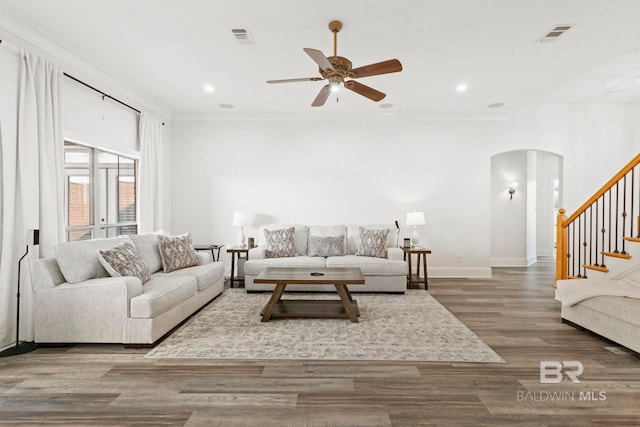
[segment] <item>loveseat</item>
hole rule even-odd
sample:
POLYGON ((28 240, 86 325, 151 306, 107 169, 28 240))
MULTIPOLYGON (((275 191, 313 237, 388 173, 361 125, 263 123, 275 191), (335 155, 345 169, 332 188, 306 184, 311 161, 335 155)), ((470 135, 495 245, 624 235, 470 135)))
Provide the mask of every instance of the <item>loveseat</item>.
MULTIPOLYGON (((224 288, 224 265, 220 262, 209 262, 208 254, 196 253, 190 245, 190 235, 174 237, 182 242, 187 255, 174 262, 185 262, 196 265, 168 272, 164 257, 160 250, 159 237, 154 234, 146 234, 113 238, 61 243, 55 247, 56 257, 40 259, 33 268, 35 341, 39 343, 103 343, 152 344, 204 305, 221 293, 224 288), (148 269, 142 279, 131 275, 121 275, 108 270, 98 256, 98 251, 109 254, 117 247, 123 247, 141 258, 148 269)), ((131 267, 131 261, 125 258, 122 264, 126 267, 131 267)))
MULTIPOLYGON (((245 287, 248 292, 273 290, 274 285, 266 284, 258 284, 254 282, 255 277, 267 267, 308 267, 320 270, 326 268, 358 267, 362 271, 365 281, 364 285, 348 285, 350 292, 375 292, 404 293, 407 288, 407 264, 403 259, 405 254, 398 246, 398 231, 395 225, 300 225, 281 225, 273 224, 261 226, 258 231, 258 246, 249 250, 248 259, 244 265, 245 287), (290 230, 294 230, 295 244, 294 256, 270 256, 269 242, 267 236, 277 231, 290 230), (362 229, 368 232, 387 230, 381 249, 375 256, 363 255, 362 229)), ((288 285, 286 291, 335 291, 335 287, 330 285, 288 285)))
POLYGON ((598 278, 559 280, 556 284, 556 299, 562 303, 561 316, 563 322, 586 329, 620 344, 630 349, 640 353, 640 267, 630 274, 616 280, 598 278))

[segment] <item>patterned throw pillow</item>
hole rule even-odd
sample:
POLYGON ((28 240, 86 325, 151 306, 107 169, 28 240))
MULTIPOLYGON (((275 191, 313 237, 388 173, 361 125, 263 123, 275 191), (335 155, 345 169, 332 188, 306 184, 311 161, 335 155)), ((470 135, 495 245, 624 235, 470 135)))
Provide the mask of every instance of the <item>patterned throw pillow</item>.
POLYGON ((335 256, 341 256, 345 255, 345 250, 344 235, 337 236, 329 236, 325 237, 309 236, 308 255, 311 256, 318 256, 322 257, 335 256))
POLYGON ((360 240, 359 248, 355 255, 360 256, 366 256, 382 258, 386 258, 386 248, 387 238, 389 231, 388 229, 372 230, 361 227, 359 228, 360 240))
POLYGON ((284 229, 264 230, 267 243, 267 247, 265 253, 265 258, 288 257, 292 257, 296 255, 295 228, 293 227, 284 229))
POLYGON ((183 235, 171 236, 157 235, 162 262, 163 270, 165 273, 189 267, 198 265, 198 258, 193 247, 190 232, 183 235))
POLYGON ((98 250, 98 257, 101 263, 112 277, 127 276, 134 276, 139 278, 143 284, 151 278, 151 271, 138 253, 135 247, 131 242, 126 241, 108 249, 98 250))

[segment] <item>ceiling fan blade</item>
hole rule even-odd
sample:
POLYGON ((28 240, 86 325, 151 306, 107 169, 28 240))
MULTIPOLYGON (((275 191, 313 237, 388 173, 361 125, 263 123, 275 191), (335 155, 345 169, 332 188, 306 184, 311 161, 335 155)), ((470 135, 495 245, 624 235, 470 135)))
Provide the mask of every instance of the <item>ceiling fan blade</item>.
POLYGON ((325 71, 329 70, 330 71, 334 71, 333 67, 325 55, 319 50, 308 48, 304 48, 303 50, 318 64, 321 70, 325 71))
POLYGON ((325 85, 321 90, 314 100, 311 106, 316 107, 323 106, 328 98, 331 92, 331 86, 329 85, 325 85))
POLYGON ((376 90, 368 86, 362 84, 356 81, 351 80, 344 83, 345 88, 346 88, 370 99, 377 102, 385 98, 386 94, 376 90))
POLYGON ((376 75, 398 72, 402 71, 402 66, 399 60, 395 59, 389 60, 372 64, 357 68, 351 70, 350 75, 353 78, 358 78, 376 75))
POLYGON ((273 80, 269 80, 265 82, 269 84, 280 83, 298 82, 307 81, 316 81, 323 80, 322 78, 318 77, 312 77, 310 78, 301 78, 289 79, 273 80))

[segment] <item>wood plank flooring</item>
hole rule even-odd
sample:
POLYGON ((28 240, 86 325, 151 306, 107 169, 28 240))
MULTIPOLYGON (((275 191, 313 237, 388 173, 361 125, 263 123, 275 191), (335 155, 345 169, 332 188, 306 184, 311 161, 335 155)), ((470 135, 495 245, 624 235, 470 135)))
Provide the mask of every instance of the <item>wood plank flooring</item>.
POLYGON ((238 361, 223 361, 196 359, 145 359, 146 349, 127 349, 118 345, 79 345, 55 348, 41 348, 29 354, 0 359, 0 425, 57 425, 268 426, 408 426, 447 425, 458 426, 501 425, 545 426, 552 425, 613 426, 640 425, 640 356, 608 341, 561 323, 559 316, 559 303, 553 299, 554 264, 540 262, 529 268, 494 269, 494 279, 477 280, 457 279, 430 279, 429 292, 506 360, 505 364, 382 362, 238 361), (539 363, 543 360, 577 360, 585 364, 580 385, 565 379, 561 384, 540 384, 539 363), (586 399, 603 397, 607 400, 586 399))

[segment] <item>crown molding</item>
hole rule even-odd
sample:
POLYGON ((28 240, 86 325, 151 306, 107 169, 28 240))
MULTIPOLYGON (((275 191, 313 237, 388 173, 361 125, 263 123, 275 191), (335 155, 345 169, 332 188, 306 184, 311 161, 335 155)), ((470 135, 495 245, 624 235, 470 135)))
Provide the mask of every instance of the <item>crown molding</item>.
POLYGON ((26 20, 0 5, 0 38, 3 42, 8 42, 18 47, 22 47, 60 66, 65 72, 142 111, 150 111, 167 120, 172 116, 171 109, 125 85, 116 78, 90 64, 84 60, 70 48, 61 43, 26 20))

